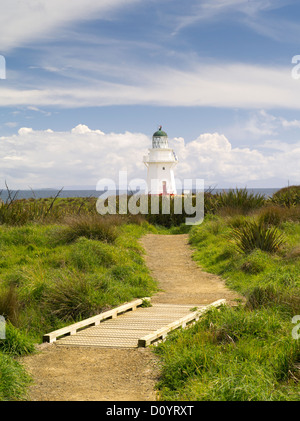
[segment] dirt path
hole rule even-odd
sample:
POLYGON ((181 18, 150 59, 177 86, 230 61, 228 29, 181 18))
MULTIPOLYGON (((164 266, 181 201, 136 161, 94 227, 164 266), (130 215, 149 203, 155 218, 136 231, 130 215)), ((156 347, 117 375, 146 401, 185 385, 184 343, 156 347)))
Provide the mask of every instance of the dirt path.
POLYGON ((219 299, 225 298, 229 302, 233 303, 236 298, 240 298, 236 293, 228 289, 222 279, 215 275, 204 272, 192 258, 193 250, 188 244, 188 235, 161 235, 149 234, 141 239, 141 243, 146 251, 145 260, 152 273, 152 276, 158 280, 160 287, 163 291, 159 293, 151 299, 152 302, 186 304, 208 304, 219 299))
MULTIPOLYGON (((33 377, 34 383, 30 389, 29 400, 36 401, 149 401, 157 399, 154 387, 159 375, 159 366, 157 357, 148 349, 73 348, 59 347, 53 344, 48 346, 42 346, 38 354, 25 357, 21 361, 33 377)), ((154 277, 158 280, 161 291, 152 298, 152 302, 161 303, 194 304, 203 304, 212 302, 221 298, 225 298, 230 302, 238 296, 226 288, 223 281, 216 276, 203 272, 191 258, 192 251, 187 242, 188 235, 159 235, 149 234, 140 240, 146 252, 146 262, 154 277)))

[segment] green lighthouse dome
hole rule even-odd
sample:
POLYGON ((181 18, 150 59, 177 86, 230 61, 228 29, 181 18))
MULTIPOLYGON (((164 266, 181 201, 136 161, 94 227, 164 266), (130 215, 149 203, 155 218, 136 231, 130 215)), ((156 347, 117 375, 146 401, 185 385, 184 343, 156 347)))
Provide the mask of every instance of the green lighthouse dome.
POLYGON ((153 134, 152 141, 152 148, 164 148, 164 149, 168 148, 168 136, 166 132, 162 131, 162 126, 159 126, 159 130, 158 130, 153 134))
POLYGON ((153 135, 153 137, 161 137, 165 136, 166 137, 168 136, 166 132, 162 131, 162 126, 160 126, 158 131, 156 131, 153 135))

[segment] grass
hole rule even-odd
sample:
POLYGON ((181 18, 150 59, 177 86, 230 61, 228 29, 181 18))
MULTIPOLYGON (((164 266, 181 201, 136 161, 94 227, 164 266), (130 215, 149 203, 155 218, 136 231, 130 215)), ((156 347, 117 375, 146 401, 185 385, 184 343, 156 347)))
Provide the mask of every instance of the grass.
POLYGON ((61 213, 55 223, 47 218, 19 223, 7 223, 0 225, 0 314, 4 316, 6 321, 6 338, 0 341, 0 358, 3 363, 0 367, 0 400, 20 400, 26 398, 26 388, 28 384, 28 376, 17 362, 18 357, 35 351, 34 343, 41 343, 43 334, 99 313, 134 299, 152 295, 158 287, 151 277, 142 257, 143 251, 138 242, 139 237, 149 231, 156 232, 155 228, 139 217, 113 216, 102 216, 89 212, 81 207, 81 212, 77 214, 73 211, 80 207, 72 202, 71 211, 64 205, 64 201, 59 202, 61 213))
POLYGON ((245 304, 238 304, 234 307, 224 306, 219 310, 212 309, 191 328, 172 333, 166 341, 153 349, 160 356, 162 367, 161 377, 157 386, 161 400, 184 401, 299 401, 300 361, 300 343, 292 337, 292 317, 300 313, 300 232, 299 215, 285 218, 287 207, 282 206, 279 210, 280 218, 265 220, 267 204, 255 210, 226 213, 218 212, 206 215, 204 222, 199 226, 193 227, 190 232, 190 242, 194 250, 194 259, 207 271, 222 276, 228 287, 244 296, 245 304), (274 247, 262 247, 270 232, 274 234, 274 247), (251 247, 246 247, 242 251, 237 248, 241 239, 240 235, 244 235, 251 247), (285 240, 279 244, 277 235, 284 234, 285 240), (262 234, 253 242, 253 231, 262 234))
POLYGON ((233 309, 225 306, 220 311, 212 310, 198 323, 193 327, 185 331, 180 331, 173 334, 171 339, 156 348, 156 352, 162 357, 164 364, 159 388, 162 400, 259 401, 290 400, 298 400, 299 392, 296 381, 298 374, 295 363, 299 358, 299 348, 296 342, 289 334, 290 325, 268 308, 259 312, 247 311, 240 307, 233 309))
POLYGON ((161 377, 157 386, 161 400, 226 400, 230 401, 287 400, 299 400, 299 371, 300 355, 299 342, 292 337, 292 317, 300 313, 300 231, 299 204, 294 191, 284 190, 279 198, 263 199, 259 196, 237 190, 216 195, 206 191, 205 220, 201 225, 192 227, 184 225, 182 216, 157 215, 151 222, 141 215, 99 216, 95 210, 96 199, 43 199, 23 201, 10 200, 0 207, 0 312, 6 319, 6 340, 0 340, 0 400, 25 400, 30 379, 18 361, 19 357, 35 351, 35 343, 41 342, 43 334, 134 299, 152 295, 158 289, 147 269, 138 239, 147 232, 174 234, 188 233, 194 252, 194 259, 207 271, 222 276, 228 287, 244 295, 245 303, 233 307, 223 306, 219 311, 213 309, 191 328, 173 332, 165 342, 153 349, 161 358, 161 377), (241 239, 251 247, 241 247, 241 239), (278 241, 283 233, 285 241, 278 241), (163 225, 157 228, 150 223, 163 225))
POLYGON ((0 401, 17 401, 26 400, 27 388, 31 381, 30 377, 28 375, 20 363, 13 358, 9 355, 2 352, 0 352, 0 401))
POLYGON ((82 220, 80 216, 78 226, 71 222, 72 240, 65 234, 65 230, 69 229, 69 225, 44 225, 36 224, 19 227, 0 227, 0 242, 2 263, 0 290, 0 313, 18 327, 26 329, 39 341, 43 332, 61 327, 62 322, 76 321, 102 311, 126 301, 148 295, 156 288, 143 261, 137 238, 148 230, 147 225, 122 224, 105 226, 105 237, 102 236, 103 227, 99 230, 99 220, 95 224, 97 229, 91 232, 90 224, 85 232, 80 224, 82 220), (108 230, 113 231, 115 236, 107 238, 108 230))
POLYGON ((81 237, 90 238, 88 239, 103 241, 112 243, 117 237, 117 232, 116 227, 122 223, 121 220, 113 215, 105 218, 98 215, 80 215, 75 217, 73 216, 66 219, 63 226, 55 232, 55 238, 57 242, 70 243, 81 237))

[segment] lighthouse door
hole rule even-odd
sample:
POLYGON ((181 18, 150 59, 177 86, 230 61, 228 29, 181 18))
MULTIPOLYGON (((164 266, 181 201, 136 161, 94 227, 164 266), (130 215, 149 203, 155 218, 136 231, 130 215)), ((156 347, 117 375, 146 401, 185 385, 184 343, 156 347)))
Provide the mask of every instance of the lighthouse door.
POLYGON ((163 191, 163 195, 166 195, 167 193, 167 187, 166 183, 167 185, 166 181, 163 181, 162 184, 163 191))

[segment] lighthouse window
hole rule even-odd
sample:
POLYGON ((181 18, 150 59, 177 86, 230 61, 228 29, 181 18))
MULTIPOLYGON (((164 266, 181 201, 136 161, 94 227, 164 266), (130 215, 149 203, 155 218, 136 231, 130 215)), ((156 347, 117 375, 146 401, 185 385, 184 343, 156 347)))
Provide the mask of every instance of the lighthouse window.
POLYGON ((163 170, 165 170, 165 167, 162 167, 163 170))

